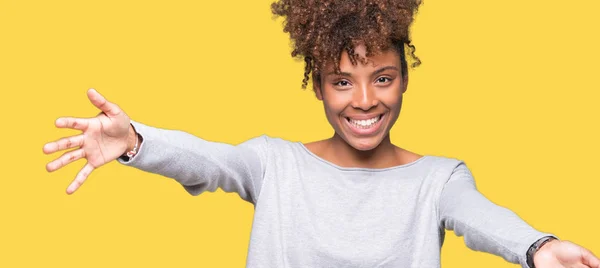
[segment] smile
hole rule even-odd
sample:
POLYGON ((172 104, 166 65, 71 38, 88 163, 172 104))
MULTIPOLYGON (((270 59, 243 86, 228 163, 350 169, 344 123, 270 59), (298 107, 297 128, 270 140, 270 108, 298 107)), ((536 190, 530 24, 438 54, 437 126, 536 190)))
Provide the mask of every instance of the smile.
POLYGON ((354 126, 358 128, 367 129, 372 127, 376 125, 376 123, 380 121, 383 115, 384 114, 382 114, 375 117, 368 119, 354 119, 347 117, 346 118, 347 121, 354 126))
POLYGON ((386 113, 378 115, 367 118, 345 117, 345 124, 352 133, 356 136, 370 136, 380 132, 386 113))

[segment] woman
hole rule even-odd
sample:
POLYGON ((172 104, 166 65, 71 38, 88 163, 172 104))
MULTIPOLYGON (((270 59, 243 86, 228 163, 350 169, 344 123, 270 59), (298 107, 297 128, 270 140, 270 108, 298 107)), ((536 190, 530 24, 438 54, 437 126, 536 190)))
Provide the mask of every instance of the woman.
POLYGON ((247 262, 247 267, 439 267, 445 228, 463 236, 469 248, 495 254, 524 267, 600 267, 600 261, 584 248, 534 229, 509 210, 494 205, 477 191, 470 171, 461 160, 418 154, 393 145, 389 133, 401 110, 403 93, 407 90, 408 74, 407 53, 419 64, 409 38, 409 28, 420 2, 413 1, 281 1, 272 4, 273 13, 286 18, 285 31, 289 32, 294 45, 293 56, 303 57, 306 63, 303 86, 311 79, 316 97, 323 102, 326 116, 335 132, 331 138, 307 144, 296 143, 266 136, 256 137, 236 146, 207 141, 181 131, 155 128, 130 119, 119 106, 108 101, 95 90, 88 90, 89 100, 102 111, 96 118, 58 118, 56 126, 82 130, 82 134, 46 144, 45 153, 79 147, 47 165, 48 171, 54 171, 80 158, 86 158, 88 162, 67 189, 69 194, 77 190, 93 170, 114 160, 127 165, 176 179, 191 194, 196 195, 221 188, 228 192, 235 192, 256 207, 247 262))

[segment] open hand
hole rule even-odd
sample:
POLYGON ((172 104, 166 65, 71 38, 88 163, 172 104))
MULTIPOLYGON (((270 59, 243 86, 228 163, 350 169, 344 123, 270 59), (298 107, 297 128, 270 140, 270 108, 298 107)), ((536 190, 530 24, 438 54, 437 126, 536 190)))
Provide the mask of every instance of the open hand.
POLYGON ((116 159, 127 151, 128 138, 130 133, 130 118, 115 104, 108 101, 99 93, 93 89, 87 90, 87 95, 94 106, 102 111, 94 118, 85 118, 63 117, 58 118, 55 123, 56 127, 61 128, 69 128, 83 131, 81 134, 64 138, 44 145, 43 150, 44 154, 49 154, 59 151, 74 148, 79 148, 64 153, 62 156, 47 164, 46 168, 48 172, 52 172, 72 162, 82 158, 88 159, 86 165, 79 171, 74 180, 68 187, 66 191, 69 195, 77 190, 84 182, 93 170, 107 163, 116 159))

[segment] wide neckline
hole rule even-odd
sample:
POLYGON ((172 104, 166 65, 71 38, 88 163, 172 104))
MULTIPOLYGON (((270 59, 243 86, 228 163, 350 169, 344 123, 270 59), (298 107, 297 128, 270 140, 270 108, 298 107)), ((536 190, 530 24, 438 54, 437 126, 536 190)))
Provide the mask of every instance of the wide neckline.
POLYGON ((305 152, 312 158, 327 165, 342 171, 358 171, 377 172, 381 172, 386 171, 406 168, 412 166, 421 162, 426 158, 431 157, 428 155, 424 155, 419 158, 418 159, 408 163, 384 168, 377 168, 355 167, 343 167, 326 160, 310 151, 302 142, 296 142, 300 147, 305 152))

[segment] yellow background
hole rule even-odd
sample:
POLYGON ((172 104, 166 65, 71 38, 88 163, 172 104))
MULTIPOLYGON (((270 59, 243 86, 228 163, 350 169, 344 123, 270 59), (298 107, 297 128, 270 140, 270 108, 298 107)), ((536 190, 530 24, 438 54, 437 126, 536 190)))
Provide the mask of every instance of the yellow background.
MULTIPOLYGON (((54 128, 54 120, 61 116, 91 117, 98 113, 84 93, 93 87, 120 106, 135 120, 159 127, 181 129, 210 140, 235 143, 263 134, 306 142, 326 138, 332 134, 320 104, 310 90, 300 90, 303 64, 290 58, 290 45, 279 21, 272 20, 269 1, 0 1, 0 100, 2 164, 0 191, 0 267, 244 267, 254 208, 234 194, 207 193, 192 198, 174 181, 113 162, 95 171, 81 189, 69 197, 64 190, 85 162, 79 161, 53 173, 47 173, 44 165, 61 154, 43 155, 43 144, 79 132, 54 128)), ((480 191, 494 202, 510 208, 535 227, 580 244, 600 254, 599 207, 600 173, 598 167, 600 146, 598 124, 600 88, 599 80, 598 1, 505 1, 458 0, 452 1, 424 1, 413 29, 413 39, 423 65, 410 73, 410 82, 401 116, 391 134, 396 144, 419 153, 455 157, 465 160, 474 174, 480 191)), ((471 251, 451 232, 442 252, 443 267, 516 267, 495 256, 471 251)))

